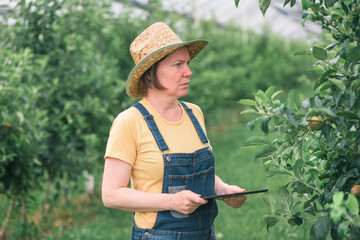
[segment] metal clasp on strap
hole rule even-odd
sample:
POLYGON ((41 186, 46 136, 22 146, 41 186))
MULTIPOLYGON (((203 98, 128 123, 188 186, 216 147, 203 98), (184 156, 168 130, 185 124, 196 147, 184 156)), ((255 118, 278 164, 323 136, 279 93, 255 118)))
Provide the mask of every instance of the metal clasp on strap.
POLYGON ((167 162, 171 162, 171 160, 170 153, 168 152, 170 152, 168 148, 164 154, 165 159, 167 162))
POLYGON ((145 116, 144 117, 145 120, 150 120, 154 118, 153 115, 147 115, 145 116))

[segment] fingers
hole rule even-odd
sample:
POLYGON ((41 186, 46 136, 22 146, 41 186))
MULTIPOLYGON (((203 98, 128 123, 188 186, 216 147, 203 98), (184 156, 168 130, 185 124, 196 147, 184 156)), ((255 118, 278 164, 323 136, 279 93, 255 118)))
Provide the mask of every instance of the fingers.
POLYGON ((242 189, 241 187, 234 185, 229 185, 228 190, 227 188, 227 193, 231 193, 244 192, 246 191, 246 189, 242 189))
MULTIPOLYGON (((246 202, 247 198, 247 196, 246 195, 242 195, 240 196, 224 198, 223 201, 228 205, 234 208, 239 208, 246 202)), ((239 187, 240 186, 231 185, 230 187, 229 185, 226 192, 229 193, 245 192, 246 190, 239 187)))
POLYGON ((207 203, 207 201, 201 198, 201 195, 195 193, 188 190, 185 190, 174 194, 172 211, 173 210, 174 210, 184 214, 189 214, 195 211, 199 206, 207 203))

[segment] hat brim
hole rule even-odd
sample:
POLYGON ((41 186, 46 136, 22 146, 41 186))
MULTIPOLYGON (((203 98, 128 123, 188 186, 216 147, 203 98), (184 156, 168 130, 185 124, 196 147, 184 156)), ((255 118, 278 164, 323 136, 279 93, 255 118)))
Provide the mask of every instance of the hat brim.
POLYGON ((186 46, 188 49, 190 56, 191 61, 209 42, 205 40, 192 40, 194 41, 179 42, 170 44, 156 50, 145 57, 137 64, 135 66, 130 73, 127 80, 126 87, 126 93, 132 98, 140 98, 146 96, 147 92, 147 87, 145 83, 140 80, 141 76, 153 65, 158 61, 176 50, 181 47, 186 46))

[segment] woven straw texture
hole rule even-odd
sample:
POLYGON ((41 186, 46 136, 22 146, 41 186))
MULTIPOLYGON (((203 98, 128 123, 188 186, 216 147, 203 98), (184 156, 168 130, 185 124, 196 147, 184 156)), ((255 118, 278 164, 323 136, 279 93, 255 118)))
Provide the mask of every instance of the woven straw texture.
POLYGON ((206 46, 208 42, 204 40, 196 40, 183 42, 171 29, 171 28, 161 21, 153 24, 143 31, 133 42, 130 47, 130 52, 135 63, 136 64, 129 75, 127 80, 126 91, 129 96, 133 98, 140 98, 146 96, 147 92, 147 87, 144 82, 140 81, 140 77, 154 64, 180 47, 187 46, 191 60, 206 46))

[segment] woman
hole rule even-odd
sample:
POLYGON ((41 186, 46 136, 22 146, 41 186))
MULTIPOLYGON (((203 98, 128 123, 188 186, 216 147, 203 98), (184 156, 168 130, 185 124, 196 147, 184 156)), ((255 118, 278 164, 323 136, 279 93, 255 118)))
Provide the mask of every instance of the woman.
MULTIPOLYGON (((138 103, 118 115, 111 128, 105 155, 105 163, 102 187, 102 197, 105 206, 135 212, 132 239, 215 239, 213 222, 217 214, 217 206, 215 200, 205 200, 201 197, 245 191, 239 187, 226 184, 214 173, 214 157, 209 143, 204 131, 205 127, 203 115, 199 107, 193 104, 177 100, 186 95, 192 73, 187 64, 207 45, 207 41, 201 40, 182 42, 174 32, 164 23, 159 22, 152 25, 142 32, 133 42, 130 47, 130 51, 136 65, 128 77, 126 90, 128 95, 133 98, 142 98, 138 103), (127 186, 131 178, 131 189, 127 186)), ((223 199, 230 206, 236 208, 241 207, 246 200, 246 196, 223 199)))

